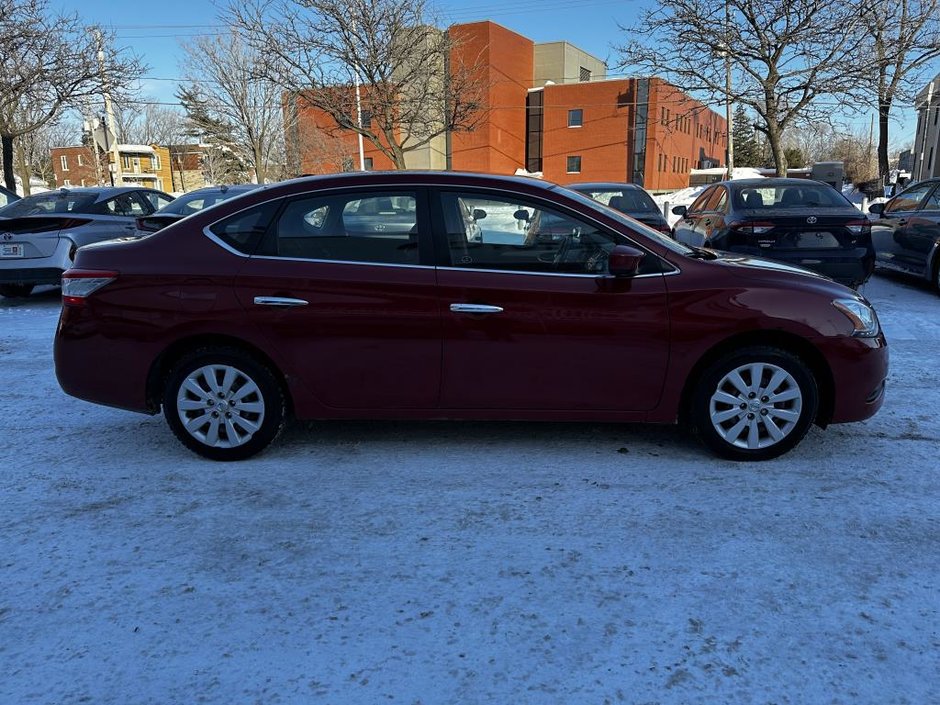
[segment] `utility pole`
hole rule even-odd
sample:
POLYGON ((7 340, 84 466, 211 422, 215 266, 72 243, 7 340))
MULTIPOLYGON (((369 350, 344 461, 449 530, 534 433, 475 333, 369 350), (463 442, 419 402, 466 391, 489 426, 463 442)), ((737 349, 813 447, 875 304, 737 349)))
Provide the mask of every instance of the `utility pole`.
POLYGON ((732 88, 732 82, 730 36, 730 12, 729 1, 725 0, 725 44, 724 48, 725 54, 726 88, 726 122, 727 144, 726 156, 728 180, 733 178, 734 149, 732 130, 733 121, 731 92, 732 88))
MULTIPOLYGON (((94 31, 98 50, 97 57, 99 64, 99 70, 105 90, 103 94, 104 106, 103 128, 104 132, 105 151, 108 156, 108 169, 111 185, 116 185, 114 173, 119 166, 119 153, 115 119, 109 91, 105 65, 105 56, 102 38, 100 30, 96 29, 94 31), (115 137, 114 144, 109 146, 108 130, 115 137)), ((122 180, 119 173, 117 180, 117 185, 122 185, 122 180)))

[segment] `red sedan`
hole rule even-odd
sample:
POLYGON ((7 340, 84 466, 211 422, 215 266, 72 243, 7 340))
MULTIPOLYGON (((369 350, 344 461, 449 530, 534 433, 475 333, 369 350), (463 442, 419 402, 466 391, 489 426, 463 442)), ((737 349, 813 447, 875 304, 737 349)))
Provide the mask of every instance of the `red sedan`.
POLYGON ((797 444, 811 426, 868 419, 882 406, 889 355, 875 312, 861 295, 824 277, 788 265, 684 246, 581 194, 534 180, 470 174, 399 172, 305 178, 264 187, 172 224, 154 235, 84 247, 63 279, 64 304, 54 346, 58 379, 65 392, 89 401, 152 414, 161 410, 182 444, 218 461, 247 458, 269 445, 291 416, 301 419, 355 418, 589 420, 688 424, 710 449, 731 459, 757 460, 778 456, 797 444), (546 219, 553 223, 550 234, 538 231, 546 219))

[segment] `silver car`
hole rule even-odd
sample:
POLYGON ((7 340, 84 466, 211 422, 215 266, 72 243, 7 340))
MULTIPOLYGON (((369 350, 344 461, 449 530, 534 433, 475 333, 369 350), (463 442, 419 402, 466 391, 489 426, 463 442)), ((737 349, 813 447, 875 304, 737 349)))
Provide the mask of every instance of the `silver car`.
POLYGON ((7 297, 26 297, 37 284, 60 284, 61 273, 70 267, 76 250, 83 245, 133 234, 136 230, 136 218, 148 215, 172 201, 172 196, 156 190, 136 187, 108 187, 61 189, 25 197, 0 209, 0 295, 7 297))

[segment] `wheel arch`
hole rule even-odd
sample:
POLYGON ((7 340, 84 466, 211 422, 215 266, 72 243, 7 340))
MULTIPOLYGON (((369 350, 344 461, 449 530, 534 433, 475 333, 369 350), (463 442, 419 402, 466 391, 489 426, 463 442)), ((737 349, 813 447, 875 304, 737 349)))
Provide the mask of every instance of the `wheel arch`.
POLYGON ((256 346, 238 337, 222 334, 199 334, 185 337, 173 342, 159 354, 151 364, 146 383, 146 401, 149 409, 154 413, 158 413, 161 405, 163 382, 175 363, 187 353, 200 348, 234 348, 244 351, 271 370, 280 383, 287 405, 288 412, 292 414, 294 407, 290 387, 282 370, 269 356, 256 346))
POLYGON ((778 348, 794 354, 807 364, 817 383, 819 391, 819 404, 815 423, 824 428, 830 423, 834 410, 834 381, 831 369, 825 358, 811 342, 801 336, 784 331, 774 330, 763 330, 740 333, 727 338, 710 348, 693 366, 686 379, 680 399, 680 422, 689 421, 689 412, 696 383, 708 367, 722 357, 744 347, 759 346, 768 346, 778 348))

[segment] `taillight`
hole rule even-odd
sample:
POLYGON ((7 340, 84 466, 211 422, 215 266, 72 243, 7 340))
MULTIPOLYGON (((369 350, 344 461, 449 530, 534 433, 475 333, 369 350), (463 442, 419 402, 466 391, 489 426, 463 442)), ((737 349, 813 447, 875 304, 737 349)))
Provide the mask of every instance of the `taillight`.
POLYGON ((729 225, 729 229, 746 234, 762 234, 771 230, 775 227, 772 222, 762 221, 732 221, 729 225))
POLYGON ((860 220, 853 220, 845 224, 846 229, 854 236, 857 236, 866 234, 870 234, 871 228, 871 222, 865 218, 860 220))
POLYGON ((115 280, 119 272, 106 270, 93 270, 71 269, 64 272, 62 276, 62 287, 63 305, 82 306, 88 296, 115 280))

